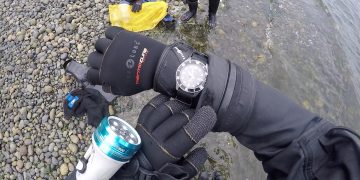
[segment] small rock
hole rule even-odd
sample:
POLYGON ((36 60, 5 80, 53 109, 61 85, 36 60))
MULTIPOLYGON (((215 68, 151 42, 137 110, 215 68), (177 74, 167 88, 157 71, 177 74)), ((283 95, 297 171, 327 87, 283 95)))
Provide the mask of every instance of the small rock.
POLYGON ((42 3, 46 5, 49 3, 49 0, 41 0, 42 3))
POLYGON ((49 116, 51 120, 54 120, 55 118, 55 109, 51 109, 49 116))
POLYGON ((14 153, 16 151, 16 147, 15 143, 10 143, 9 147, 10 146, 9 152, 10 150, 10 153, 14 153))
POLYGON ((76 145, 72 143, 70 143, 68 147, 73 154, 77 153, 78 149, 77 145, 76 145))
POLYGON ((12 66, 7 66, 4 68, 8 71, 14 71, 15 68, 12 66))
POLYGON ((32 141, 30 140, 32 139, 25 139, 24 142, 25 145, 30 145, 32 141))
POLYGON ((23 146, 19 147, 18 150, 21 156, 25 156, 27 153, 27 148, 24 144, 23 146))
POLYGON ((27 162, 26 164, 25 162, 25 169, 30 169, 32 165, 32 163, 31 162, 27 162))
POLYGON ((69 171, 68 166, 66 163, 63 163, 60 167, 60 174, 64 176, 65 175, 67 175, 69 171))
POLYGON ((64 54, 61 54, 60 58, 61 60, 65 60, 67 57, 68 56, 67 53, 62 53, 64 54))
POLYGON ((77 48, 79 52, 83 50, 84 46, 82 44, 78 44, 77 47, 77 48))
POLYGON ((17 169, 21 169, 22 168, 24 164, 22 160, 18 160, 16 163, 16 167, 17 169))
POLYGON ((50 143, 48 147, 48 151, 51 152, 54 150, 55 144, 56 143, 50 143))
POLYGON ((64 29, 60 26, 58 26, 58 28, 57 26, 55 30, 56 34, 60 34, 63 33, 64 29))
POLYGON ((28 147, 28 155, 31 156, 34 154, 34 151, 32 146, 30 144, 28 147))
POLYGON ((42 118, 42 123, 46 123, 48 120, 49 116, 48 115, 44 115, 42 118))
POLYGON ((21 115, 26 115, 27 113, 27 109, 28 108, 24 107, 19 110, 19 111, 21 115))
POLYGON ((78 136, 74 135, 72 135, 71 134, 70 139, 74 144, 76 144, 80 141, 79 140, 78 136))
POLYGON ((28 84, 27 87, 27 91, 31 93, 32 93, 34 88, 33 87, 31 84, 28 84))
POLYGON ((44 89, 45 92, 48 93, 52 92, 53 88, 50 86, 45 86, 44 89))

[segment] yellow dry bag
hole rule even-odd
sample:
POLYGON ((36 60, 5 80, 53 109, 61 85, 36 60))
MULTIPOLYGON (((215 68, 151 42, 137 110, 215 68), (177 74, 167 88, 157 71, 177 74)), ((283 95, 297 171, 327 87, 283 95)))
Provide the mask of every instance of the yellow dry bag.
POLYGON ((142 10, 135 13, 131 11, 131 5, 125 4, 118 4, 109 6, 109 13, 111 25, 121 27, 127 30, 135 32, 143 31, 153 29, 167 14, 168 4, 162 1, 157 1, 155 2, 146 2, 142 4, 142 10))

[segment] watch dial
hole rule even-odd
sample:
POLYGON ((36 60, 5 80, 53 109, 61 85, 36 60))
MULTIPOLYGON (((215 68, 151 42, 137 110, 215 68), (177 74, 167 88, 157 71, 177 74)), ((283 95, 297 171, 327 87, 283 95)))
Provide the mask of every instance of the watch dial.
POLYGON ((188 89, 195 89, 205 81, 207 74, 207 73, 204 69, 201 64, 197 64, 193 63, 195 64, 188 64, 184 66, 180 72, 179 76, 181 84, 185 86, 188 89))

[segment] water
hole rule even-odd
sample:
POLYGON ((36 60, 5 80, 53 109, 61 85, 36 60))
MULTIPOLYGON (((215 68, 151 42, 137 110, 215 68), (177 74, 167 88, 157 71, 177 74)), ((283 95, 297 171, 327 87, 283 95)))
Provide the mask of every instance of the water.
MULTIPOLYGON (((333 122, 351 127, 360 133, 360 104, 360 20, 360 2, 356 0, 341 1, 337 0, 303 0, 297 1, 281 0, 259 1, 231 0, 223 0, 218 15, 219 26, 214 30, 210 30, 204 25, 207 7, 207 1, 200 1, 200 12, 196 20, 187 24, 178 26, 175 33, 160 28, 156 33, 149 34, 165 43, 170 43, 180 39, 189 43, 202 52, 210 51, 230 60, 250 70, 255 77, 268 84, 278 89, 298 103, 310 110, 333 122)), ((216 168, 228 179, 265 179, 266 175, 263 171, 261 165, 250 152, 237 143, 235 139, 226 134, 210 134, 204 141, 203 145, 207 147, 212 159, 206 166, 209 172, 216 168)))

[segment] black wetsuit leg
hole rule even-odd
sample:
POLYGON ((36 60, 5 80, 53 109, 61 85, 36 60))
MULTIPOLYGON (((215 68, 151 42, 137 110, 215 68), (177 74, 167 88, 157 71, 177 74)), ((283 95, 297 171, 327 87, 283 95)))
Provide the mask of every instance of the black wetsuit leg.
POLYGON ((189 21, 193 16, 194 18, 197 12, 198 5, 198 1, 196 0, 187 0, 187 3, 189 7, 189 11, 188 11, 182 15, 180 19, 181 19, 181 21, 185 22, 189 21))
POLYGON ((215 27, 216 25, 216 15, 219 5, 220 0, 209 0, 209 26, 211 27, 215 27))

